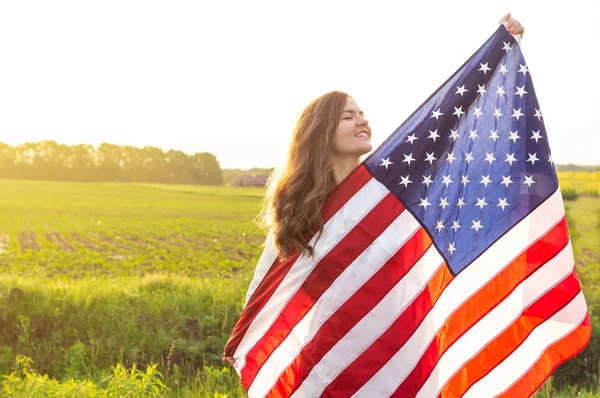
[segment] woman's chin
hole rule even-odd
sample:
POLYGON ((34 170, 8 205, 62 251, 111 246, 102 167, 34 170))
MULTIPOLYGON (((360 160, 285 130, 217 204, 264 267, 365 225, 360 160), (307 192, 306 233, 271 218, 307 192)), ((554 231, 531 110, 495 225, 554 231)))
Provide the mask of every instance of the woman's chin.
POLYGON ((370 152, 373 148, 371 143, 369 142, 368 142, 363 145, 361 149, 362 149, 362 154, 364 154, 370 152))

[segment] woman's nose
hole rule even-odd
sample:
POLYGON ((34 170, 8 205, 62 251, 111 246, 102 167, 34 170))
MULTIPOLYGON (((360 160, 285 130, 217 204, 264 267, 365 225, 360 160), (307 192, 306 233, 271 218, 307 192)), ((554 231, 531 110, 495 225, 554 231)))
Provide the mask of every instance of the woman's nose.
POLYGON ((368 121, 364 116, 360 116, 358 120, 358 124, 361 125, 367 125, 368 123, 368 121))

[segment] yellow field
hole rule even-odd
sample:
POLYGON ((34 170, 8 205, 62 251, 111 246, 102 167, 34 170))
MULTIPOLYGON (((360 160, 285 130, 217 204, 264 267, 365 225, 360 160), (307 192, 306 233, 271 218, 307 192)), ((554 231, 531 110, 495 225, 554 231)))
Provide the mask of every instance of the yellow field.
POLYGON ((557 172, 560 185, 563 189, 571 188, 580 193, 594 191, 600 193, 600 172, 589 172, 580 171, 576 172, 557 172))

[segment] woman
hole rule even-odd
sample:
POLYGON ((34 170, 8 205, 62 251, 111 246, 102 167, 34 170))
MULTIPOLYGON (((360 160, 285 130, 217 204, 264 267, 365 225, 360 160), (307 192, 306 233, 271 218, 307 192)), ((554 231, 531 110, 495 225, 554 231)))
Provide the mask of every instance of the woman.
MULTIPOLYGON (((261 212, 258 217, 258 224, 272 234, 273 242, 282 260, 296 253, 307 252, 309 256, 313 256, 313 248, 308 243, 311 233, 316 236, 315 245, 317 244, 324 225, 321 213, 321 209, 330 192, 355 169, 359 166, 361 157, 372 150, 370 125, 353 97, 343 92, 333 90, 312 101, 303 111, 294 129, 286 163, 278 173, 270 175, 261 212)), ((524 29, 520 22, 510 17, 510 12, 499 21, 507 23, 507 30, 514 35, 523 35, 524 29)), ((225 355, 224 360, 234 365, 233 358, 225 355)), ((254 289, 251 285, 249 291, 254 289)))
MULTIPOLYGON (((305 250, 312 256, 313 250, 305 238, 309 232, 317 235, 316 244, 324 224, 320 210, 329 192, 354 170, 360 163, 360 157, 372 150, 371 137, 371 129, 366 118, 354 99, 348 94, 338 91, 332 91, 314 100, 304 109, 294 130, 286 164, 277 175, 271 175, 267 184, 267 194, 264 199, 262 211, 258 218, 259 224, 266 231, 272 231, 275 244, 282 258, 286 258, 293 252, 301 253, 305 250)), ((506 22, 509 33, 523 36, 524 27, 508 13, 499 22, 506 22)))

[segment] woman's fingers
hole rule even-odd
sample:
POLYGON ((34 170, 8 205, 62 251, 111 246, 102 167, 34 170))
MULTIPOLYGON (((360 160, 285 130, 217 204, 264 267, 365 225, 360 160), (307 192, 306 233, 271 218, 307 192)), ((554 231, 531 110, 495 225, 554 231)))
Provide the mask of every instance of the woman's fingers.
POLYGON ((517 34, 522 33, 523 29, 524 30, 521 24, 517 22, 509 29, 509 32, 512 34, 517 34))
POLYGON ((519 34, 523 36, 524 32, 524 28, 520 23, 519 21, 513 18, 512 18, 510 13, 507 13, 507 14, 503 16, 499 22, 500 23, 506 22, 506 28, 508 32, 514 35, 519 34))

